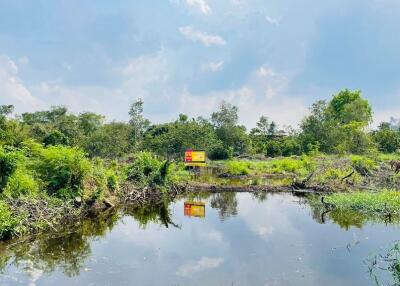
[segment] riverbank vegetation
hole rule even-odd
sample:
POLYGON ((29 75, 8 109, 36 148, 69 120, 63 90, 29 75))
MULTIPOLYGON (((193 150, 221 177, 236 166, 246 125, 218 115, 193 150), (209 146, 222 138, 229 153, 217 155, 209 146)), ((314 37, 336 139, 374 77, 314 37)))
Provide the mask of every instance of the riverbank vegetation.
POLYGON ((226 102, 222 102, 219 109, 211 114, 210 118, 190 118, 183 113, 173 122, 153 124, 143 116, 144 101, 140 100, 133 103, 128 113, 130 118, 128 122, 109 122, 104 116, 90 112, 72 114, 64 107, 57 106, 47 110, 13 115, 14 106, 6 105, 0 106, 0 239, 50 229, 56 229, 58 225, 71 222, 86 214, 93 208, 107 208, 128 200, 142 203, 154 196, 161 198, 185 189, 185 185, 195 184, 196 176, 187 170, 181 161, 186 149, 204 149, 211 161, 209 165, 218 169, 218 176, 228 179, 232 177, 247 178, 251 185, 263 184, 262 178, 268 177, 287 178, 276 183, 294 190, 306 188, 321 191, 330 191, 399 189, 400 175, 400 124, 395 120, 382 123, 375 129, 369 128, 372 121, 372 108, 359 91, 342 90, 329 101, 319 101, 312 105, 309 115, 303 119, 298 129, 280 127, 265 116, 261 116, 254 129, 248 130, 239 123, 238 108, 226 102))

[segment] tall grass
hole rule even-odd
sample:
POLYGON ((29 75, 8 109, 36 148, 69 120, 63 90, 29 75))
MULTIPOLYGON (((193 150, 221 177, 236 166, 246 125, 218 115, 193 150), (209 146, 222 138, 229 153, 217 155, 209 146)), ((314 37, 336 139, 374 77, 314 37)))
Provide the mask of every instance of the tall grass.
POLYGON ((266 161, 244 161, 232 160, 225 162, 225 168, 227 173, 234 175, 248 175, 271 174, 286 174, 291 173, 299 175, 305 175, 312 171, 315 166, 313 158, 307 156, 303 156, 299 158, 289 158, 291 157, 277 158, 266 161))
POLYGON ((343 210, 353 210, 368 214, 383 214, 400 215, 400 192, 388 190, 376 193, 370 192, 338 193, 330 195, 326 198, 326 202, 332 204, 336 209, 343 210))

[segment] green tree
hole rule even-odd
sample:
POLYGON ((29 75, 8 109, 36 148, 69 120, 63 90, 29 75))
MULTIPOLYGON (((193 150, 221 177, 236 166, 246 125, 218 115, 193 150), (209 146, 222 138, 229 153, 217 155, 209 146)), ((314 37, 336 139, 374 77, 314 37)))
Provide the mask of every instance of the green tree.
POLYGON ((149 126, 150 124, 149 120, 145 119, 143 115, 143 108, 144 102, 143 100, 139 98, 138 100, 133 103, 132 104, 130 108, 129 113, 130 118, 129 122, 132 127, 132 137, 134 142, 133 144, 137 149, 140 146, 143 136, 144 133, 149 126))
POLYGON ((212 154, 218 150, 223 145, 222 144, 216 135, 213 127, 209 122, 198 119, 186 120, 188 119, 182 120, 182 116, 180 115, 178 120, 174 122, 150 126, 145 135, 144 144, 148 150, 155 152, 156 154, 168 157, 178 158, 183 156, 185 150, 190 149, 206 150, 208 154, 212 154))
POLYGON ((128 124, 121 122, 112 122, 102 126, 95 131, 87 139, 84 148, 88 154, 92 157, 117 158, 129 153, 131 150, 130 140, 132 132, 132 127, 128 124))
POLYGON ((346 89, 333 96, 331 102, 319 101, 314 104, 311 109, 311 114, 304 119, 301 124, 301 128, 302 132, 300 137, 304 150, 310 151, 318 146, 322 152, 332 153, 362 153, 373 147, 372 142, 366 132, 365 128, 369 125, 372 120, 372 109, 368 101, 362 98, 360 91, 351 91, 346 89))
POLYGON ((97 130, 103 125, 105 118, 104 116, 90 112, 85 112, 80 114, 79 113, 78 120, 79 128, 82 130, 85 135, 89 135, 96 131, 97 130))
POLYGON ((237 125, 239 117, 238 114, 238 108, 224 101, 223 101, 220 106, 219 110, 212 113, 211 117, 211 121, 215 128, 218 139, 222 141, 223 145, 226 150, 228 155, 232 154, 237 155, 245 153, 249 151, 251 142, 249 137, 246 132, 246 127, 237 125))
POLYGON ((386 122, 382 122, 379 127, 377 131, 373 132, 373 136, 372 134, 374 140, 378 145, 379 150, 386 153, 391 153, 396 151, 400 149, 400 131, 397 131, 391 128, 391 124, 386 122))

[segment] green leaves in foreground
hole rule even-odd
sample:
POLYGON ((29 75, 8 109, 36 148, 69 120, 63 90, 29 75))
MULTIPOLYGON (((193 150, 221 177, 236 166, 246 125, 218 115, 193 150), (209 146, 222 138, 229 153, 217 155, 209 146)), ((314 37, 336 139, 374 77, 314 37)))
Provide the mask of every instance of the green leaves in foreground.
POLYGON ((326 198, 326 202, 333 204, 336 209, 343 210, 354 210, 363 213, 367 214, 400 215, 400 192, 394 191, 383 191, 378 193, 368 192, 340 193, 330 195, 326 198))
POLYGON ((0 202, 0 240, 6 239, 11 237, 17 226, 17 222, 16 218, 14 218, 11 211, 9 207, 5 202, 1 201, 0 202))

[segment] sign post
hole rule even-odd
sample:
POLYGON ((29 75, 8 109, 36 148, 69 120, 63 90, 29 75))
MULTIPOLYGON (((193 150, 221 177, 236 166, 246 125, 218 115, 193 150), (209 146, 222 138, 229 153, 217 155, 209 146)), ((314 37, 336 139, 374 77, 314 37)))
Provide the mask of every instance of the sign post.
POLYGON ((185 166, 194 167, 202 167, 206 166, 206 156, 205 151, 192 150, 188 150, 185 152, 185 156, 184 160, 185 166))

